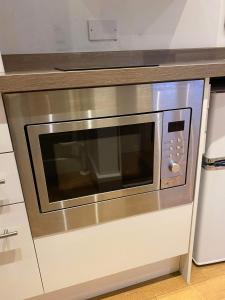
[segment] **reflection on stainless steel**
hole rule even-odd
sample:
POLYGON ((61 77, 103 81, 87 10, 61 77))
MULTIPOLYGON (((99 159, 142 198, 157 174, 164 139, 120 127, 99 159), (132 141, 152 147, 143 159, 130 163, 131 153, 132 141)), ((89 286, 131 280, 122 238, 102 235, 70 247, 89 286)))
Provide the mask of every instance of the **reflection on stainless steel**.
POLYGON ((4 102, 8 119, 17 161, 33 236, 36 237, 105 222, 125 217, 162 209, 191 202, 193 198, 197 154, 204 82, 203 80, 97 88, 17 93, 4 95, 4 102), (145 128, 154 129, 154 140, 150 150, 154 155, 151 159, 153 177, 151 182, 151 172, 145 174, 146 178, 141 179, 133 178, 122 166, 124 160, 121 156, 122 146, 125 150, 125 157, 132 151, 132 160, 139 161, 133 154, 139 151, 150 148, 147 130, 132 131, 132 135, 126 135, 123 141, 121 136, 112 129, 112 135, 99 139, 99 135, 109 133, 103 129, 131 126, 137 126, 143 124, 150 124, 145 128), (78 197, 68 182, 61 175, 66 172, 67 178, 72 178, 73 170, 77 168, 76 177, 84 179, 84 184, 94 175, 94 182, 100 182, 104 190, 94 194, 91 191, 100 189, 94 185, 90 186, 90 194, 83 188, 78 197), (57 199, 58 191, 64 193, 65 197, 57 199), (124 180, 124 176, 128 176, 122 189, 120 180, 124 180), (49 181, 49 169, 55 177, 49 181), (131 146, 120 144, 130 140, 131 146), (183 125, 183 120, 185 125, 183 130, 175 128, 183 125), (87 138, 94 133, 95 140, 87 138), (170 122, 171 132, 167 131, 170 122), (82 134, 91 130, 89 135, 82 134), (68 196, 68 188, 72 197, 68 196), (63 186, 66 182, 67 191, 63 186), (44 154, 46 148, 49 153, 44 154), (52 194, 56 195, 51 199, 52 194))

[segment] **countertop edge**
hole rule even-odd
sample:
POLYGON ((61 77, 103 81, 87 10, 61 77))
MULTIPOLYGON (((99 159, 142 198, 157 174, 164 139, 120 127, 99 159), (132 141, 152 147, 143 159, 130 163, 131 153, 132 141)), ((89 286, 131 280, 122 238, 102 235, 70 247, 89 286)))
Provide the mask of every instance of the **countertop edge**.
POLYGON ((164 65, 156 67, 140 67, 113 69, 91 70, 86 71, 54 72, 31 73, 11 74, 0 76, 0 93, 35 91, 55 89, 78 88, 108 86, 117 85, 136 84, 180 80, 200 79, 210 77, 220 77, 225 76, 225 62, 221 63, 209 62, 211 63, 190 64, 168 65, 164 65))

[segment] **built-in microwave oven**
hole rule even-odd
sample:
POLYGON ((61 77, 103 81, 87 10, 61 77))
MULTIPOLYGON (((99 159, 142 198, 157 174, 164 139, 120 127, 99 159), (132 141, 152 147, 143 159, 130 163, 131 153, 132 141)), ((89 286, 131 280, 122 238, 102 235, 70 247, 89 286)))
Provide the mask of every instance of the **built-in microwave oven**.
POLYGON ((19 93, 3 95, 14 146, 33 235, 38 236, 104 222, 137 214, 184 204, 193 201, 193 192, 204 84, 202 80, 122 86, 19 93))
POLYGON ((189 141, 189 133, 191 117, 191 109, 183 109, 116 117, 91 119, 86 120, 32 125, 27 125, 28 141, 30 148, 41 211, 45 212, 98 202, 136 194, 144 193, 186 184, 186 177, 187 157, 189 141))

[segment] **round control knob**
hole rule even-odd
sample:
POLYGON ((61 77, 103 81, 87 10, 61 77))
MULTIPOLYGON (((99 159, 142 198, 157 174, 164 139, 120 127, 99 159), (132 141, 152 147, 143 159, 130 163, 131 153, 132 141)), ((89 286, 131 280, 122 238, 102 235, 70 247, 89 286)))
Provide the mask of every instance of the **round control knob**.
POLYGON ((180 165, 177 163, 173 161, 170 161, 169 168, 170 171, 174 173, 176 173, 180 171, 180 165))

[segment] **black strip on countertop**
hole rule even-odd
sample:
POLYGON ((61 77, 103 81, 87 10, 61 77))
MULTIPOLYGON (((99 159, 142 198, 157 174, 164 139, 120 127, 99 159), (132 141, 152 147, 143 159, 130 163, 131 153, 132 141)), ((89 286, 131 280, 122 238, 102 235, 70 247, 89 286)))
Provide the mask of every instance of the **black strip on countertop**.
POLYGON ((55 67, 55 70, 64 71, 73 71, 92 70, 109 69, 129 68, 147 67, 157 67, 160 65, 158 64, 153 64, 147 65, 145 64, 141 65, 137 65, 133 64, 131 65, 122 65, 114 66, 116 65, 98 66, 85 66, 81 67, 71 66, 61 66, 55 67))

